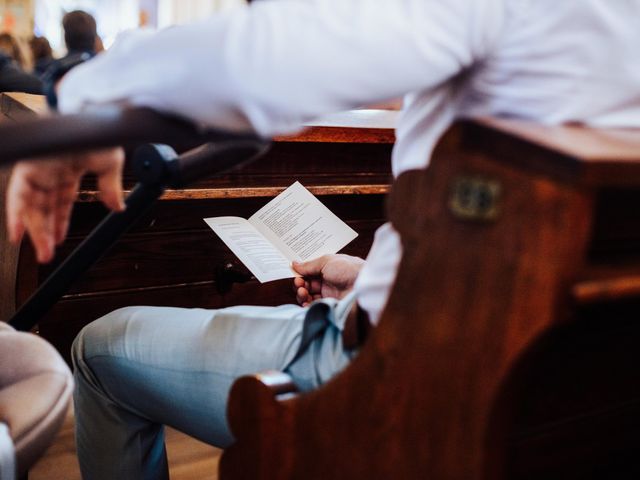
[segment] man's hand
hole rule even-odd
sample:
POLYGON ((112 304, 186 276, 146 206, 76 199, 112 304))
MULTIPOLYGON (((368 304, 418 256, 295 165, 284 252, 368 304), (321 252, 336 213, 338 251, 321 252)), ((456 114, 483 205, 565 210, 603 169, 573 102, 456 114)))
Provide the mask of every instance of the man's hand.
POLYGON ((67 233, 72 207, 77 194, 81 178, 85 173, 92 172, 98 176, 98 185, 102 202, 110 209, 120 211, 124 209, 123 195, 121 182, 124 159, 124 152, 118 148, 70 155, 70 158, 20 162, 14 166, 7 192, 7 222, 10 240, 18 244, 26 231, 32 240, 39 262, 46 263, 53 259, 55 246, 63 241, 67 233))
POLYGON ((311 261, 302 263, 293 263, 292 268, 303 277, 294 278, 294 286, 296 290, 296 298, 299 304, 306 306, 316 299, 330 297, 339 299, 344 297, 352 288, 356 278, 364 263, 363 259, 357 257, 341 254, 326 255, 311 261))

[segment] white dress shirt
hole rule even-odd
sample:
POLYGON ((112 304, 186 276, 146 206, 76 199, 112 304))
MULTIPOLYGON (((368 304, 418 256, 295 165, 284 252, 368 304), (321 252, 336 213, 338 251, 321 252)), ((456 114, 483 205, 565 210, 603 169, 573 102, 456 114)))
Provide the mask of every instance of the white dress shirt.
MULTIPOLYGON (((141 105, 179 114, 203 124, 235 130, 252 129, 265 136, 293 132, 302 124, 320 115, 405 95, 392 162, 394 176, 409 169, 426 167, 436 140, 457 117, 484 115, 512 116, 547 123, 579 121, 596 126, 640 127, 640 0, 264 0, 189 26, 170 28, 157 33, 133 32, 123 35, 107 53, 69 73, 60 87, 60 109, 67 113, 107 104, 141 105)), ((388 223, 377 231, 374 244, 355 286, 360 303, 376 322, 385 304, 401 254, 400 238, 388 223)))

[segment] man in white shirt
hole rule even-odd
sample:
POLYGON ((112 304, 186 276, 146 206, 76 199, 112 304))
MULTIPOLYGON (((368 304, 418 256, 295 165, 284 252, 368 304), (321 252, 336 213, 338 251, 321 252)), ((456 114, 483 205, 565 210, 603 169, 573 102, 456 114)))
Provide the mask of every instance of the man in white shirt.
MULTIPOLYGON (((308 0, 280 0, 254 4, 191 26, 125 36, 107 54, 71 72, 60 87, 60 110, 70 112, 112 104, 143 105, 178 114, 206 125, 235 130, 252 130, 266 136, 291 132, 311 117, 405 95, 393 158, 393 174, 426 166, 436 140, 457 117, 487 115, 511 116, 548 123, 579 122, 601 127, 640 127, 640 0, 308 0)), ((284 369, 304 388, 317 386, 347 364, 354 353, 343 347, 340 330, 355 298, 375 323, 383 310, 402 250, 397 233, 387 224, 378 231, 366 265, 351 257, 329 257, 296 268, 307 277, 321 276, 321 284, 298 281, 298 300, 304 305, 322 295, 312 306, 234 307, 217 311, 138 307, 116 311, 86 327, 75 343, 77 440, 83 474, 88 478, 167 478, 161 424, 169 424, 208 442, 224 446, 232 441, 223 416, 228 387, 238 375, 270 368, 284 369), (328 325, 310 344, 300 348, 304 324, 319 315, 328 325), (328 291, 340 299, 325 298, 328 291)), ((121 160, 117 153, 110 152, 76 160, 73 168, 55 162, 45 168, 25 163, 16 167, 9 193, 9 225, 15 239, 27 229, 42 261, 50 260, 55 244, 63 239, 77 178, 84 170, 98 170, 106 204, 115 209, 123 208, 118 182, 121 160)))

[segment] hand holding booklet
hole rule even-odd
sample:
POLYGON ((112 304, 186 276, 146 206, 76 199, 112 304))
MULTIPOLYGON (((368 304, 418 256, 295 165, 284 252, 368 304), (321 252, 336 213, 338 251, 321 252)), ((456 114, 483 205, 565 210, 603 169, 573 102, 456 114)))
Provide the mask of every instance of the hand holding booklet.
POLYGON ((298 181, 269 202, 248 219, 237 217, 215 217, 203 219, 261 283, 297 276, 291 268, 291 261, 304 262, 326 254, 336 253, 356 237, 357 233, 335 215, 304 187, 298 181))

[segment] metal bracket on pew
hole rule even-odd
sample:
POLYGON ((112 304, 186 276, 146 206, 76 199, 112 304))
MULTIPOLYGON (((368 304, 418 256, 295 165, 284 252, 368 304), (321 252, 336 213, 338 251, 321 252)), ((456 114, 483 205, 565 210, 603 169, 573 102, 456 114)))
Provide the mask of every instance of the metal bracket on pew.
POLYGON ((224 295, 228 293, 232 290, 234 284, 242 284, 256 279, 246 268, 236 263, 229 262, 222 265, 217 265, 214 269, 214 275, 216 290, 220 295, 224 295))

